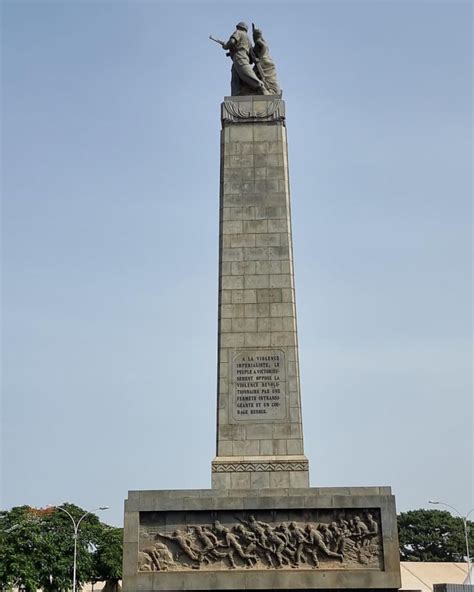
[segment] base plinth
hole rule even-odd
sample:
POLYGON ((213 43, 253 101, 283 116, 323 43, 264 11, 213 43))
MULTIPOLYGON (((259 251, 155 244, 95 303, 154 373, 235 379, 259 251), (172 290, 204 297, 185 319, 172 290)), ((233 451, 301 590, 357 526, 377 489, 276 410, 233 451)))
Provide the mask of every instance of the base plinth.
POLYGON ((365 488, 325 488, 234 490, 130 491, 125 507, 123 591, 127 592, 167 590, 332 590, 340 589, 381 591, 395 590, 400 587, 399 552, 394 498, 389 487, 369 487, 365 488))

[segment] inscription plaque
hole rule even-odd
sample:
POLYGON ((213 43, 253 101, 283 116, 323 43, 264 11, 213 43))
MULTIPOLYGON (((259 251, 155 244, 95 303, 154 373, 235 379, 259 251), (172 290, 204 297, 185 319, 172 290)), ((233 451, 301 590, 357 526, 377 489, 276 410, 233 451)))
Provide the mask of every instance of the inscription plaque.
POLYGON ((232 410, 232 416, 234 421, 250 421, 257 422, 279 420, 285 419, 287 415, 287 401, 286 359, 284 350, 249 350, 235 353, 232 359, 232 391, 233 395, 232 410))

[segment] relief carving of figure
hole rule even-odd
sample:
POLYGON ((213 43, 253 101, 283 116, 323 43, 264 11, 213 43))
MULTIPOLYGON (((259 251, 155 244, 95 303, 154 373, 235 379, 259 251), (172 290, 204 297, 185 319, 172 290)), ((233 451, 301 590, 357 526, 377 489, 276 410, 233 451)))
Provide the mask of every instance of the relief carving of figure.
POLYGON ((143 549, 143 554, 149 559, 146 563, 149 567, 154 566, 155 569, 142 569, 142 571, 167 571, 175 566, 175 564, 173 556, 165 544, 158 542, 153 545, 153 546, 143 549))
MULTIPOLYGON (((271 524, 257 519, 252 515, 234 518, 240 523, 227 522, 225 526, 217 519, 211 524, 188 525, 185 530, 176 529, 170 534, 154 530, 155 544, 148 544, 139 551, 138 571, 164 571, 180 569, 224 569, 299 568, 314 569, 335 560, 341 568, 357 565, 376 565, 381 548, 380 527, 372 514, 367 512, 364 519, 354 513, 348 520, 342 514, 330 522, 283 522, 271 524)), ((143 536, 145 541, 151 537, 146 530, 143 536)))
MULTIPOLYGON (((236 534, 232 533, 227 527, 224 527, 224 531, 225 541, 228 547, 236 551, 237 555, 246 561, 250 568, 254 565, 252 561, 253 559, 256 563, 256 558, 255 554, 246 553, 240 544, 236 534)), ((236 568, 235 563, 232 567, 236 568)))
POLYGON ((179 547, 185 555, 193 561, 201 562, 200 554, 200 550, 193 542, 192 538, 186 533, 177 529, 172 535, 162 534, 164 533, 158 533, 158 537, 164 538, 176 542, 179 547))
POLYGON ((313 558, 318 567, 319 565, 319 561, 317 557, 316 549, 319 549, 329 557, 337 558, 342 562, 344 558, 342 554, 331 551, 326 545, 323 536, 319 531, 315 529, 313 525, 309 524, 306 527, 307 538, 308 542, 312 545, 313 553, 313 558))

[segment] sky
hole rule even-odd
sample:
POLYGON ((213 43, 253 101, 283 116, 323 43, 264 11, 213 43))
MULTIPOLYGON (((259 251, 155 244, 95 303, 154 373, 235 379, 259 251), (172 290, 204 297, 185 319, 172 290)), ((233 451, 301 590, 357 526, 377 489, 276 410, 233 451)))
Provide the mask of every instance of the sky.
POLYGON ((471 175, 472 151, 472 3, 404 0, 284 2, 38 1, 2 1, 2 304, 1 509, 26 504, 37 507, 72 502, 86 509, 109 505, 104 521, 121 526, 127 490, 210 488, 210 464, 215 452, 220 102, 230 93, 230 60, 207 36, 228 37, 238 21, 256 22, 268 41, 286 101, 304 434, 312 487, 392 485, 400 512, 429 506, 427 500, 442 500, 465 514, 473 507, 473 472, 471 175))

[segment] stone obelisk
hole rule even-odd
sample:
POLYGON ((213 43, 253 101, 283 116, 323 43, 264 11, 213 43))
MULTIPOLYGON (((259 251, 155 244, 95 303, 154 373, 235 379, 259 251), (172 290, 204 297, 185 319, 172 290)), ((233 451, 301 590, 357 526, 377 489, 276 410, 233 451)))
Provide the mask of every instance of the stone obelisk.
POLYGON ((217 455, 212 464, 212 488, 231 488, 235 489, 309 487, 308 464, 303 448, 293 259, 287 141, 285 119, 285 104, 279 95, 226 96, 221 108, 222 133, 221 137, 218 361, 217 455))
POLYGON ((131 490, 125 503, 123 579, 123 592, 194 591, 223 590, 267 591, 271 590, 396 592, 400 585, 400 577, 395 500, 389 487, 309 487, 308 462, 304 455, 301 410, 285 106, 276 80, 275 69, 260 31, 253 29, 255 46, 251 49, 246 24, 241 21, 227 43, 218 41, 232 58, 232 95, 221 104, 221 142, 217 431, 217 452, 212 464, 212 488, 203 490, 131 490), (253 54, 258 67, 256 74, 248 61, 253 54))

